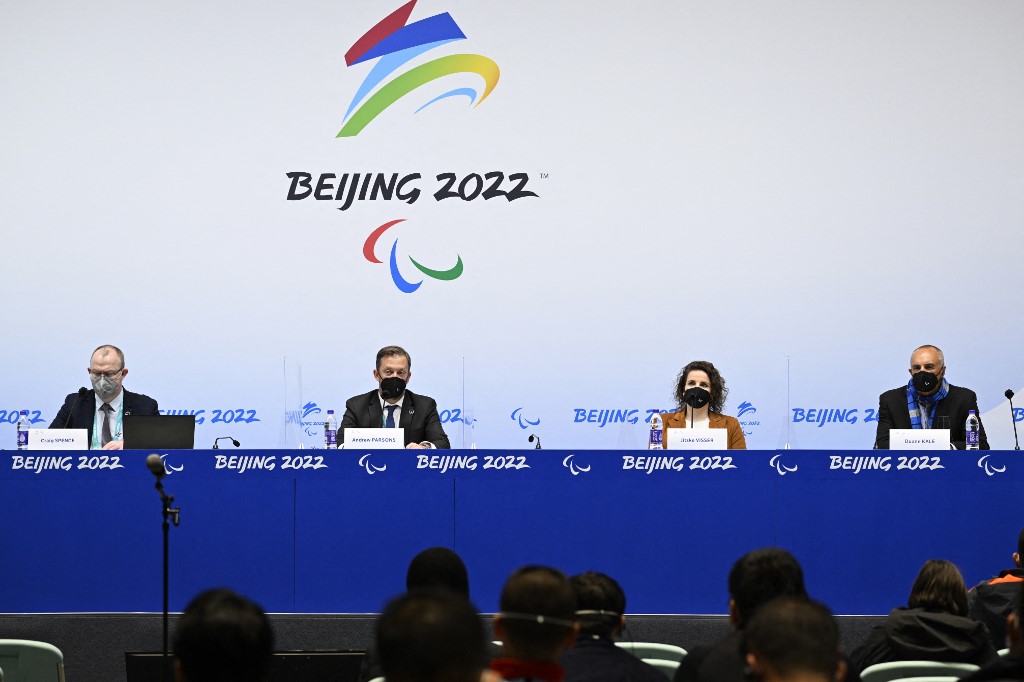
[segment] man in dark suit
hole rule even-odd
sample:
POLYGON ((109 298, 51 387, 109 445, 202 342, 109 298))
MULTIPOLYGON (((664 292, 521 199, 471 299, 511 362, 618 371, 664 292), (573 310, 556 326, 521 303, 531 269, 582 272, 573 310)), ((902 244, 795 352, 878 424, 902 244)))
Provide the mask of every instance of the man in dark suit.
POLYGON ((102 345, 93 352, 88 370, 93 390, 80 389, 77 393, 69 394, 49 428, 87 429, 91 449, 118 450, 123 449, 123 417, 129 415, 155 416, 159 413, 157 402, 148 396, 123 390, 123 381, 128 372, 123 352, 113 345, 102 345))
POLYGON ((887 391, 880 395, 875 449, 890 449, 889 429, 940 428, 938 424, 948 421, 951 442, 960 449, 965 448, 966 438, 965 424, 970 410, 974 410, 979 420, 979 449, 990 449, 980 417, 976 394, 968 389, 951 385, 945 378, 944 354, 934 345, 923 345, 912 353, 909 371, 912 378, 907 385, 887 391))
POLYGON ((378 384, 378 389, 349 399, 346 403, 346 410, 339 426, 338 441, 343 441, 345 428, 404 428, 405 443, 407 448, 450 448, 450 444, 441 424, 435 400, 429 397, 415 394, 405 389, 411 377, 411 358, 405 350, 397 346, 386 346, 377 352, 376 365, 373 375, 378 384))

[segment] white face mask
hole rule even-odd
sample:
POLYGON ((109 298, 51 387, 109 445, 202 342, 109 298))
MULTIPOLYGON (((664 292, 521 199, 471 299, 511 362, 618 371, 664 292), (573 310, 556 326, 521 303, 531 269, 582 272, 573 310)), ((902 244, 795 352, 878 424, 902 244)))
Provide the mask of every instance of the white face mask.
POLYGON ((120 386, 119 382, 102 375, 98 376, 93 375, 91 379, 93 387, 99 397, 105 401, 115 396, 120 386))

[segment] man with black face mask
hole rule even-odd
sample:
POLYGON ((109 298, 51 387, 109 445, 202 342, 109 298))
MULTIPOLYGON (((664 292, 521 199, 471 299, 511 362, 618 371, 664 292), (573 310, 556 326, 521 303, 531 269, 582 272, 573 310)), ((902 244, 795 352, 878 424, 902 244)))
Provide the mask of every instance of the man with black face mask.
POLYGON ((449 449, 450 444, 440 421, 435 400, 406 390, 407 384, 411 378, 411 358, 405 350, 397 346, 386 346, 377 353, 375 369, 373 375, 379 385, 378 389, 349 399, 346 403, 346 410, 339 426, 338 441, 343 442, 345 428, 404 428, 406 448, 428 448, 449 449))
POLYGON ((104 345, 97 348, 92 354, 88 371, 93 388, 90 392, 83 388, 68 396, 49 428, 87 429, 91 449, 118 450, 123 449, 123 416, 128 415, 150 416, 159 414, 157 402, 148 396, 124 390, 122 384, 128 372, 123 352, 113 345, 104 345))
MULTIPOLYGON (((880 396, 875 449, 889 449, 889 429, 915 429, 944 428, 944 422, 948 421, 951 443, 962 450, 966 443, 966 431, 965 424, 970 410, 974 410, 981 424, 976 394, 968 389, 951 385, 945 378, 944 354, 937 346, 923 345, 912 353, 909 371, 911 378, 907 385, 887 391, 880 396)), ((989 449, 984 426, 980 424, 979 441, 981 449, 989 449)))

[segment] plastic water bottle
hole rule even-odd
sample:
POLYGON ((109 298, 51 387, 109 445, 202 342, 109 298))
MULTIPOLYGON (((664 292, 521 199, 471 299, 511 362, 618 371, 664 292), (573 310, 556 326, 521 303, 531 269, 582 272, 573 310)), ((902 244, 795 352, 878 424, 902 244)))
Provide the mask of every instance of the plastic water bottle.
POLYGON ((663 448, 662 442, 663 440, 663 427, 660 413, 656 413, 652 416, 650 424, 649 443, 648 448, 652 450, 659 450, 663 448))
POLYGON ((334 410, 327 410, 327 419, 324 424, 324 447, 327 449, 337 449, 337 421, 335 417, 334 410))
POLYGON ((28 432, 31 425, 28 415, 28 410, 21 410, 19 419, 17 423, 17 450, 28 450, 28 432))
POLYGON ((974 410, 970 410, 965 423, 966 439, 966 450, 978 450, 980 447, 980 421, 974 410))

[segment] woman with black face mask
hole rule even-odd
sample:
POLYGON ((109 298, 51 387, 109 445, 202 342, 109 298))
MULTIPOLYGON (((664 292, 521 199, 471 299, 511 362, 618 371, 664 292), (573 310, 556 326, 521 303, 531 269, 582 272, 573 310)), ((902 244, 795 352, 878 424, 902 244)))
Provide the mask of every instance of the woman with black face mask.
MULTIPOLYGON (((724 379, 711 362, 705 361, 694 361, 686 365, 678 375, 675 397, 680 411, 661 415, 664 428, 723 428, 728 431, 728 449, 746 449, 745 438, 739 421, 734 417, 723 415, 722 409, 728 393, 724 379)), ((667 439, 663 438, 663 447, 667 447, 667 439)))

